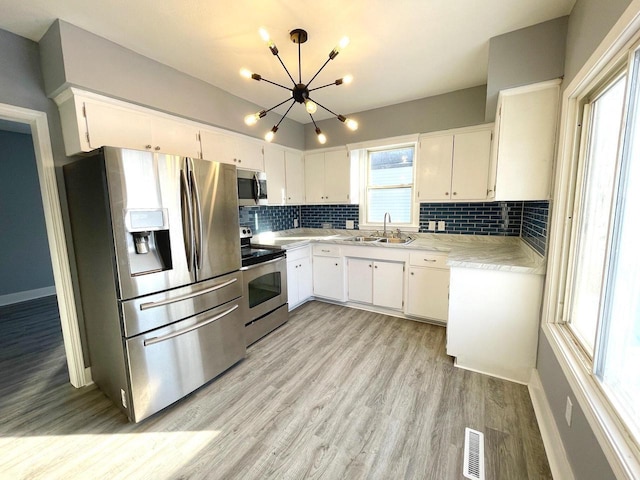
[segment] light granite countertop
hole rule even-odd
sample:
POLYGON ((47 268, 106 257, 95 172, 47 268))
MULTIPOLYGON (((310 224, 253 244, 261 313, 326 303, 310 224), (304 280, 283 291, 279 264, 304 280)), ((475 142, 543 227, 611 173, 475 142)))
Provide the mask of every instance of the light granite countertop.
POLYGON ((453 267, 474 268, 537 274, 544 274, 546 270, 546 260, 518 237, 484 236, 417 233, 407 233, 415 240, 408 244, 391 244, 375 242, 358 243, 346 240, 352 236, 366 236, 368 231, 353 230, 310 229, 303 228, 254 235, 252 245, 267 247, 295 248, 312 243, 333 243, 347 245, 365 246, 375 248, 387 248, 411 250, 424 250, 448 253, 448 266, 453 267))

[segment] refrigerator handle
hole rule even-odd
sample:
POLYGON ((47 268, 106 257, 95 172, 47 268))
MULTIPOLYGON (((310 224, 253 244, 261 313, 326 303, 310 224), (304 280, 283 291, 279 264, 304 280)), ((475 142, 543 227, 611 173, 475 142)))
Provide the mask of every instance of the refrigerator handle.
POLYGON ((192 169, 190 172, 192 202, 194 206, 192 214, 193 216, 193 222, 195 237, 195 256, 196 264, 198 269, 202 269, 202 261, 203 247, 202 243, 203 235, 201 206, 199 192, 196 180, 192 169))
POLYGON ((193 242, 192 207, 190 199, 187 193, 189 189, 188 186, 185 171, 181 169, 180 172, 180 186, 181 208, 183 235, 184 242, 187 259, 187 265, 190 273, 193 265, 193 242))

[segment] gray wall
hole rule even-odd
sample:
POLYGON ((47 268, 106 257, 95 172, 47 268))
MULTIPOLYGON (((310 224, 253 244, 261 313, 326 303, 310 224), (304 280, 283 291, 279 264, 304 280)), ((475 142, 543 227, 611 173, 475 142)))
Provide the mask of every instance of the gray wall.
MULTIPOLYGON (((41 40, 42 63, 47 95, 53 96, 69 86, 75 86, 179 116, 259 138, 263 132, 245 125, 243 119, 246 114, 261 110, 262 107, 242 99, 196 78, 192 77, 59 19, 50 28, 41 40)), ((286 118, 283 122, 277 136, 277 143, 299 149, 303 148, 303 125, 286 118)), ((281 118, 274 114, 274 118, 281 118)))
POLYGON ((565 46, 567 33, 567 26, 569 17, 565 16, 502 35, 490 39, 489 48, 486 108, 485 118, 487 122, 494 121, 499 90, 563 77, 564 69, 565 46))
MULTIPOLYGON (((579 406, 544 333, 540 330, 538 352, 537 368, 570 462, 576 478, 580 480, 598 480, 614 478, 612 471, 600 447, 579 406), (567 395, 572 399, 573 406, 572 426, 568 427, 564 419, 564 413, 567 395)), ((569 83, 600 43, 628 5, 631 0, 577 0, 568 22, 565 67, 565 85, 569 83)))
POLYGON ((0 262, 0 296, 15 293, 53 286, 54 282, 48 246, 34 151, 31 135, 0 130, 0 206, 0 262))
POLYGON ((327 142, 324 146, 318 143, 313 124, 306 124, 304 131, 306 149, 344 145, 351 143, 416 133, 423 133, 484 123, 486 92, 486 86, 482 85, 449 93, 348 115, 359 122, 358 130, 353 132, 335 118, 317 122, 319 127, 327 136, 327 142))
POLYGON ((565 66, 565 85, 571 81, 604 38, 631 2, 631 0, 577 0, 571 13, 568 27, 565 66))

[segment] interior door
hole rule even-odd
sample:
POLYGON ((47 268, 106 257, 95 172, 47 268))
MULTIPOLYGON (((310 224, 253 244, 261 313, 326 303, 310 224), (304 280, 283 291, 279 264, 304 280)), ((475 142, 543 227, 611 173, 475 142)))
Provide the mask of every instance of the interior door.
POLYGON ((191 159, 193 176, 190 180, 194 202, 194 234, 196 238, 196 274, 199 281, 225 274, 239 269, 241 265, 237 190, 236 166, 204 160, 191 159))

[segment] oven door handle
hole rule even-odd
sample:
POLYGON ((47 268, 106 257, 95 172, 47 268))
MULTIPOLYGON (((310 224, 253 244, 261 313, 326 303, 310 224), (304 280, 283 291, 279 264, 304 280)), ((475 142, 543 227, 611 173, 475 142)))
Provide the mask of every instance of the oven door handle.
POLYGON ((222 288, 232 284, 238 280, 236 277, 225 282, 220 283, 208 288, 191 293, 177 296, 169 298, 164 300, 160 300, 155 302, 151 302, 143 303, 139 305, 140 310, 145 310, 158 307, 167 305, 192 298, 215 291, 222 288))
POLYGON ((198 329, 207 325, 231 313, 239 307, 237 304, 225 311, 203 322, 195 324, 191 326, 163 336, 159 337, 153 337, 149 339, 144 340, 144 346, 149 346, 168 340, 192 331, 198 329))
POLYGON ((259 267, 272 263, 274 263, 282 260, 286 257, 282 256, 281 256, 264 262, 262 262, 252 265, 240 268, 241 271, 245 271, 259 267))

